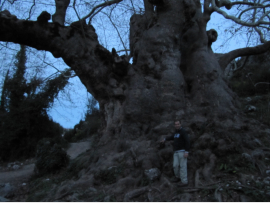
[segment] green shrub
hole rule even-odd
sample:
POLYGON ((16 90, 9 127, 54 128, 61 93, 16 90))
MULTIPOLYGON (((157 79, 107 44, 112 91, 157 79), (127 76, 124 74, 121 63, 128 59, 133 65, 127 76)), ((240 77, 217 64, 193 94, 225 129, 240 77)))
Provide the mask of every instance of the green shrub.
POLYGON ((258 94, 268 94, 270 90, 270 70, 268 66, 261 66, 259 63, 258 65, 246 66, 245 69, 240 71, 236 72, 230 81, 230 85, 231 87, 238 95, 243 97, 248 96, 252 96, 258 94))
POLYGON ((38 142, 37 150, 35 167, 35 171, 37 175, 42 175, 50 173, 54 173, 67 166, 69 162, 69 158, 66 152, 56 143, 50 139, 43 139, 38 142))

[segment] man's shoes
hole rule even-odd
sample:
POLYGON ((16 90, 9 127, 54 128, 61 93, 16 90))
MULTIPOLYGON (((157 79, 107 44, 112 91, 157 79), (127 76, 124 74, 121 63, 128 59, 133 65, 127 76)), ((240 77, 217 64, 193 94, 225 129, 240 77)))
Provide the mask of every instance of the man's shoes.
POLYGON ((176 185, 179 187, 184 187, 188 186, 188 183, 181 183, 183 182, 179 183, 176 185))
POLYGON ((174 177, 171 179, 172 180, 170 181, 175 183, 180 181, 180 178, 176 177, 174 177))

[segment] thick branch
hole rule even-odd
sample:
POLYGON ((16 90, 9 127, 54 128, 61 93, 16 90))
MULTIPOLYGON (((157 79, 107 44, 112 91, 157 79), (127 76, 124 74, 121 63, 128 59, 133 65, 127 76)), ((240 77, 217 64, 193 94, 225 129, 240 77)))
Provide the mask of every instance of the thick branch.
POLYGON ((208 22, 210 19, 211 14, 215 11, 213 9, 211 5, 210 7, 211 1, 212 0, 205 0, 204 3, 204 12, 203 14, 205 22, 208 22))
POLYGON ((55 0, 56 10, 55 14, 52 17, 52 21, 56 23, 59 23, 60 25, 64 25, 66 12, 68 6, 70 2, 70 0, 55 0))
POLYGON ((229 9, 227 10, 231 9, 232 5, 231 1, 229 0, 215 0, 216 6, 218 6, 220 8, 224 6, 227 8, 225 9, 229 9))
POLYGON ((265 52, 270 49, 270 41, 269 41, 265 43, 264 44, 253 47, 250 47, 238 49, 232 51, 228 53, 223 55, 219 60, 219 63, 222 69, 224 70, 229 63, 234 59, 238 57, 245 56, 261 54, 265 52))
POLYGON ((153 15, 154 8, 152 4, 147 0, 144 0, 145 14, 147 19, 151 19, 153 15))
POLYGON ((106 97, 107 77, 111 72, 118 72, 114 74, 126 75, 127 71, 128 62, 121 58, 117 58, 117 62, 112 53, 107 50, 99 44, 95 30, 91 25, 87 26, 84 21, 80 21, 72 23, 71 26, 62 26, 57 23, 46 23, 47 15, 45 20, 33 21, 19 20, 7 11, 0 12, 0 41, 12 42, 29 46, 41 50, 45 50, 50 52, 57 58, 62 57, 65 63, 73 69, 87 88, 89 92, 97 98, 106 97))

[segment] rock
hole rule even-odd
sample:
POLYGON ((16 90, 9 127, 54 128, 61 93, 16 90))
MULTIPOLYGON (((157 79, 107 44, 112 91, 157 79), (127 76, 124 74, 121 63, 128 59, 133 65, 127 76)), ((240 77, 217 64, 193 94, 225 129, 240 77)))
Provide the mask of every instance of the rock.
POLYGON ((249 102, 253 100, 249 97, 248 97, 244 99, 246 102, 249 102))
POLYGON ((261 160, 263 157, 264 159, 264 154, 263 150, 259 149, 254 149, 256 150, 252 151, 252 156, 253 158, 261 160))
POLYGON ((270 196, 270 191, 266 191, 266 195, 270 196))
POLYGON ((170 130, 172 126, 172 122, 164 122, 166 123, 162 123, 158 125, 153 128, 153 131, 159 134, 167 134, 170 130))
POLYGON ((0 202, 9 202, 10 200, 5 198, 1 196, 0 197, 0 202))
POLYGON ((264 184, 269 185, 270 185, 270 177, 266 177, 263 181, 264 184))
POLYGON ((266 170, 266 174, 269 175, 270 175, 270 170, 266 170))
POLYGON ((97 192, 97 189, 93 188, 94 187, 89 187, 87 191, 90 192, 95 192, 93 193, 97 192))
POLYGON ((16 170, 20 169, 20 166, 18 165, 13 165, 12 168, 14 170, 16 170))
POLYGON ((250 202, 250 198, 245 195, 240 195, 240 201, 243 202, 250 202))
POLYGON ((257 110, 255 106, 249 105, 248 104, 245 108, 245 112, 248 113, 253 112, 257 110))
POLYGON ((236 183, 240 185, 242 184, 237 180, 236 183))
POLYGON ((22 186, 26 186, 27 184, 26 183, 22 183, 22 186))
POLYGON ((7 198, 12 197, 14 194, 14 187, 12 186, 8 183, 7 183, 5 184, 3 185, 5 186, 0 187, 0 196, 7 198))
POLYGON ((262 145, 261 141, 256 138, 255 137, 254 141, 257 145, 262 146, 262 145))
POLYGON ((183 202, 189 202, 191 197, 191 194, 187 193, 185 193, 181 195, 180 201, 183 202))
POLYGON ((110 197, 111 199, 110 195, 107 195, 106 198, 105 196, 103 201, 106 202, 110 202, 110 197))
POLYGON ((151 181, 155 181, 155 180, 159 179, 159 178, 161 174, 160 170, 157 168, 150 168, 152 169, 145 170, 144 173, 146 175, 147 179, 151 181))

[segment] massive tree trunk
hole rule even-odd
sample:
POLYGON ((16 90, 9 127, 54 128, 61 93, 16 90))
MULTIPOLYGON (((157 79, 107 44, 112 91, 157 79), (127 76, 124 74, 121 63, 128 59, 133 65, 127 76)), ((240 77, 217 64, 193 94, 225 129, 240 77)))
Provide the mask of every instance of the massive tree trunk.
POLYGON ((171 174, 167 169, 171 154, 170 145, 158 152, 156 147, 159 140, 172 131, 175 118, 181 120, 183 127, 188 130, 192 145, 188 164, 189 170, 189 179, 192 184, 197 185, 201 173, 204 181, 210 181, 217 157, 223 157, 231 153, 242 153, 254 149, 251 143, 254 139, 262 134, 255 131, 263 127, 256 121, 245 119, 239 110, 237 97, 228 86, 224 78, 223 70, 230 61, 227 60, 243 55, 241 51, 237 54, 231 55, 226 55, 218 62, 211 48, 211 44, 216 40, 217 34, 215 30, 206 31, 206 26, 211 14, 205 6, 205 12, 202 13, 199 1, 181 0, 145 1, 146 11, 144 15, 134 14, 130 20, 130 48, 133 64, 128 63, 128 57, 124 56, 119 57, 113 49, 110 53, 98 43, 94 28, 83 21, 76 22, 67 27, 54 23, 48 23, 41 18, 36 22, 19 20, 5 11, 1 13, 0 22, 0 40, 24 44, 38 49, 50 51, 55 57, 62 57, 66 63, 73 69, 91 94, 98 100, 103 119, 98 141, 95 145, 99 148, 95 155, 99 160, 91 165, 93 174, 99 168, 104 168, 124 162, 127 168, 126 175, 136 176, 138 171, 156 167, 167 174, 171 174), (155 11, 149 2, 155 2, 155 11), (122 157, 124 149, 126 155, 122 157))

